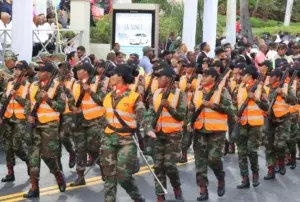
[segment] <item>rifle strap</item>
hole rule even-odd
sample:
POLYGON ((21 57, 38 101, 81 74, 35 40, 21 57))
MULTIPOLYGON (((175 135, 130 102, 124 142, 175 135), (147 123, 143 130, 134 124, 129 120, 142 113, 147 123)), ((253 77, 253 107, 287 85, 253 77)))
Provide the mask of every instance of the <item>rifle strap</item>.
POLYGON ((114 103, 114 100, 112 95, 111 98, 112 106, 114 114, 123 128, 119 129, 114 127, 109 124, 108 125, 109 128, 117 132, 122 133, 132 133, 136 132, 136 128, 132 128, 121 118, 119 114, 116 110, 116 106, 117 106, 121 99, 118 102, 114 103))

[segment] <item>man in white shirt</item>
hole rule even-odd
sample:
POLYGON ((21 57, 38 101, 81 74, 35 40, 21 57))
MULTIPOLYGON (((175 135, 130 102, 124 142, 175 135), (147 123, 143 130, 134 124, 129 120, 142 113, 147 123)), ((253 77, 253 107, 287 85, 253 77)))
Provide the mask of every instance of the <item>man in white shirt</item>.
POLYGON ((4 31, 0 31, 1 43, 2 45, 6 45, 6 46, 11 44, 11 23, 10 25, 11 20, 11 16, 7 13, 2 13, 1 15, 0 26, 0 30, 10 30, 8 31, 4 34, 4 31))
POLYGON ((39 31, 39 36, 41 43, 44 43, 48 41, 49 40, 49 36, 53 33, 51 25, 47 22, 46 17, 44 14, 39 14, 40 19, 41 23, 40 24, 37 28, 39 31))
POLYGON ((270 43, 269 46, 269 50, 266 56, 268 60, 273 60, 273 59, 277 54, 277 50, 276 52, 277 46, 277 44, 275 43, 270 43))

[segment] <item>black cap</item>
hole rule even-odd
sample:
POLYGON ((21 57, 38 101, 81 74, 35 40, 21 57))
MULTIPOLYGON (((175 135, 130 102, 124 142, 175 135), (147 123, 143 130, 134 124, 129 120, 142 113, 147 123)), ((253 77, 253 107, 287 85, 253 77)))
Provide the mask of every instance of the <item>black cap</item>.
POLYGON ((246 64, 242 62, 237 63, 234 67, 234 68, 245 69, 246 68, 246 64))
POLYGON ((215 52, 216 55, 226 52, 226 50, 222 47, 216 47, 215 52))
POLYGON ((24 60, 20 61, 18 61, 15 68, 20 69, 26 69, 26 71, 29 67, 28 63, 24 60))
POLYGON ((188 60, 188 59, 182 56, 179 57, 179 62, 181 62, 184 67, 188 66, 189 61, 188 60))
POLYGON ((135 53, 131 53, 130 56, 131 57, 135 57, 135 58, 139 59, 139 55, 135 53))
POLYGON ((271 61, 269 60, 265 60, 265 61, 259 64, 259 66, 266 66, 269 68, 267 69, 272 68, 273 68, 273 65, 271 61))
POLYGON ((115 68, 115 69, 110 72, 110 76, 112 76, 116 74, 120 76, 125 76, 123 77, 131 75, 132 69, 130 65, 124 64, 118 64, 115 68))
POLYGON ((287 60, 283 58, 279 58, 275 60, 275 68, 277 68, 288 67, 289 65, 287 60))
POLYGON ((247 74, 251 75, 253 79, 257 79, 259 75, 255 67, 251 65, 249 66, 247 66, 246 70, 245 68, 244 74, 247 74))
POLYGON ((83 63, 77 66, 76 67, 76 71, 78 71, 82 69, 88 72, 90 72, 93 68, 91 64, 89 63, 83 63))
POLYGON ((36 68, 35 69, 36 71, 45 72, 50 72, 50 73, 54 71, 55 67, 54 67, 53 63, 49 62, 45 62, 43 65, 36 68))
POLYGON ((101 60, 96 61, 95 66, 97 68, 104 68, 106 66, 106 62, 104 60, 100 59, 101 60))
POLYGON ((159 65, 159 69, 154 73, 159 76, 164 76, 171 77, 175 75, 176 75, 176 73, 172 67, 171 67, 166 63, 162 63, 159 65))
POLYGON ((203 71, 203 75, 211 76, 214 77, 218 77, 218 73, 214 68, 210 68, 208 69, 203 71))
POLYGON ((221 60, 217 60, 215 61, 214 61, 213 65, 212 63, 213 67, 223 67, 223 64, 221 60))
POLYGON ((276 76, 276 77, 280 77, 280 79, 283 75, 282 71, 278 70, 275 70, 269 73, 270 78, 271 77, 276 76))

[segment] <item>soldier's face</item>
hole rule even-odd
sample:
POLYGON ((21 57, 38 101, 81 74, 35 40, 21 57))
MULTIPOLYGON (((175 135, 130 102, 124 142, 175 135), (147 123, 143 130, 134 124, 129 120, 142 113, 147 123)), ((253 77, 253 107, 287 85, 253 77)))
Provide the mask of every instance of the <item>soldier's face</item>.
POLYGON ((11 59, 7 59, 6 61, 5 59, 5 66, 9 69, 14 68, 16 64, 16 61, 15 61, 11 59))
POLYGON ((46 72, 42 71, 39 71, 38 73, 38 77, 39 81, 46 81, 50 78, 51 74, 51 73, 44 71, 46 72))
POLYGON ((276 84, 275 83, 280 81, 280 77, 274 76, 270 77, 269 84, 270 82, 270 85, 276 84))
POLYGON ((109 85, 113 87, 116 86, 121 83, 122 79, 122 77, 116 74, 114 74, 114 75, 110 77, 109 85))
POLYGON ((204 75, 206 74, 203 75, 202 84, 203 86, 207 86, 212 84, 214 82, 215 78, 210 75, 204 75))
POLYGON ((21 75, 22 71, 21 69, 17 68, 15 68, 14 71, 15 78, 19 77, 21 75))
POLYGON ((83 70, 85 69, 81 69, 77 71, 77 78, 82 81, 82 80, 86 78, 86 75, 88 75, 87 71, 83 70))
POLYGON ((161 88, 166 88, 170 80, 170 78, 166 76, 160 76, 158 79, 158 87, 161 88))

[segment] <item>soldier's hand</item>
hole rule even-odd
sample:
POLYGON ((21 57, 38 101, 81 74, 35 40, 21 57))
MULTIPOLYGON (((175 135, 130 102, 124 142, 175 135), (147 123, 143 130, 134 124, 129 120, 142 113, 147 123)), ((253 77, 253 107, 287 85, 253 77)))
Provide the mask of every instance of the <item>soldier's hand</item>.
POLYGON ((254 93, 250 92, 249 91, 248 96, 250 99, 254 99, 255 97, 254 93))
POLYGON ((192 86, 192 84, 187 84, 187 89, 190 89, 192 86))
POLYGON ((39 98, 40 97, 44 100, 48 99, 48 95, 46 91, 42 90, 39 94, 39 98))
POLYGON ((194 130, 192 127, 191 123, 190 122, 187 126, 188 133, 189 132, 193 132, 194 130))
POLYGON ((168 108, 170 105, 169 101, 164 99, 161 101, 161 105, 165 108, 168 108))
POLYGON ((80 108, 72 107, 71 109, 73 114, 77 114, 81 113, 81 109, 80 108))
POLYGON ((35 123, 35 118, 32 116, 28 116, 28 118, 27 119, 29 123, 35 123))
POLYGON ((148 136, 154 139, 158 138, 157 137, 156 135, 153 131, 149 131, 147 134, 148 136))
POLYGON ((10 95, 15 96, 16 94, 16 92, 13 88, 10 92, 10 95))
POLYGON ((213 106, 213 104, 208 101, 203 101, 203 105, 207 108, 212 108, 213 106))
POLYGON ((85 83, 85 84, 82 85, 84 91, 89 92, 90 92, 90 86, 89 85, 85 83))
POLYGON ((278 88, 276 91, 276 93, 280 96, 284 95, 283 94, 283 92, 282 88, 278 88))
POLYGON ((240 122, 240 118, 236 116, 235 115, 234 119, 236 123, 239 123, 240 122))

